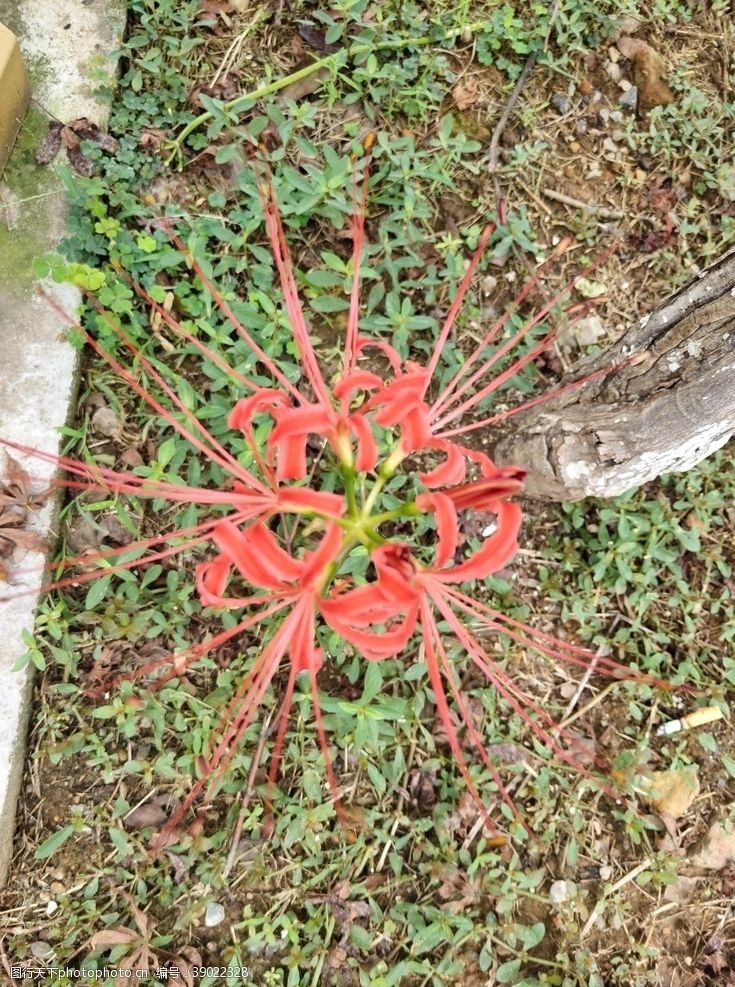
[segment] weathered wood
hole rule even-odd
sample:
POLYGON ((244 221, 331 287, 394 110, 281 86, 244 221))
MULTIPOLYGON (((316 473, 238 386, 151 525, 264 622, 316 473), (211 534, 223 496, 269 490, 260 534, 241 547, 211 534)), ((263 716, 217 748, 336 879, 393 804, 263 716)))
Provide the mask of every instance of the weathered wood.
POLYGON ((531 471, 525 488, 531 496, 554 500, 574 500, 588 495, 613 496, 667 472, 688 470, 723 445, 735 431, 735 254, 734 250, 630 329, 614 346, 576 366, 574 378, 614 364, 636 353, 643 357, 637 364, 612 373, 508 420, 503 438, 493 448, 497 463, 522 465, 531 471))

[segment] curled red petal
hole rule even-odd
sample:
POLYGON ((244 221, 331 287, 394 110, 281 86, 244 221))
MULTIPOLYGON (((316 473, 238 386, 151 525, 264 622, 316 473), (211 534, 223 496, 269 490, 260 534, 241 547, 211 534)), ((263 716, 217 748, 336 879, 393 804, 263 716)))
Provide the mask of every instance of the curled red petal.
POLYGON ((277 462, 276 473, 278 481, 289 480, 303 480, 307 474, 307 462, 306 445, 308 436, 304 433, 283 439, 277 444, 277 462))
POLYGON ((213 529, 212 538, 220 550, 236 567, 245 580, 256 586, 272 589, 288 588, 288 584, 298 578, 301 572, 302 564, 295 560, 279 546, 274 536, 262 522, 256 522, 243 530, 238 529, 232 522, 224 520, 213 529))
POLYGON ((363 414, 355 413, 349 417, 348 422, 351 430, 357 438, 357 454, 355 463, 356 469, 360 472, 374 472, 377 460, 378 450, 369 420, 363 414))
POLYGON ((365 631, 353 626, 349 621, 343 621, 333 615, 325 616, 328 622, 340 635, 359 649, 363 657, 369 660, 379 660, 396 656, 404 649, 415 630, 418 612, 418 602, 407 609, 405 617, 401 623, 378 631, 365 631))
POLYGON ((401 436, 401 443, 405 452, 410 452, 426 446, 431 440, 431 429, 429 421, 429 409, 427 405, 422 403, 421 405, 412 409, 400 420, 401 436))
POLYGON ((342 495, 325 491, 316 491, 306 487, 282 487, 277 492, 275 509, 286 510, 292 509, 296 511, 305 510, 332 517, 340 517, 344 514, 346 507, 345 500, 342 495))
POLYGON ((378 586, 385 599, 394 601, 399 604, 410 604, 416 599, 420 590, 416 581, 417 570, 411 554, 409 546, 401 543, 387 543, 375 549, 372 553, 371 558, 378 574, 378 586))
POLYGON ((503 467, 495 469, 494 475, 443 491, 452 501, 458 510, 473 508, 479 510, 495 510, 498 502, 516 493, 521 490, 526 476, 526 471, 518 467, 503 467))
POLYGON ((395 373, 400 373, 401 367, 401 359, 396 349, 386 342, 381 340, 377 340, 362 336, 358 338, 357 350, 360 355, 364 349, 373 348, 377 349, 385 355, 395 373))
POLYGON ((454 443, 443 440, 433 440, 426 445, 431 448, 436 448, 446 453, 445 461, 428 473, 419 473, 420 480, 426 487, 433 488, 459 484, 465 479, 467 464, 463 448, 454 443))
POLYGON ((434 564, 434 568, 441 568, 454 559, 458 541, 458 533, 457 512, 451 499, 445 493, 436 492, 420 494, 416 501, 417 506, 422 510, 434 512, 437 526, 438 541, 434 564))
POLYGON ((269 437, 269 444, 277 446, 282 439, 294 436, 303 436, 312 433, 324 434, 331 429, 336 426, 337 420, 336 412, 332 408, 322 404, 306 405, 296 408, 290 408, 279 411, 276 424, 269 437))
POLYGON ((299 585, 304 588, 310 588, 320 584, 329 565, 336 560, 342 545, 344 537, 341 527, 335 523, 330 523, 327 527, 319 545, 315 550, 306 554, 299 577, 299 585))
POLYGON ((281 391, 271 388, 261 388, 249 397, 241 399, 237 402, 228 417, 228 423, 230 427, 246 431, 250 428, 254 416, 259 412, 266 410, 272 411, 289 403, 288 397, 281 391))
POLYGON ((316 673, 321 669, 324 659, 323 651, 316 646, 315 639, 315 613, 313 607, 309 605, 308 601, 304 601, 289 647, 289 656, 297 674, 306 671, 316 673))
POLYGON ((483 578, 499 570, 516 554, 518 547, 517 537, 523 517, 519 505, 502 501, 498 504, 497 510, 498 530, 486 539, 482 547, 468 560, 450 569, 439 570, 433 574, 444 583, 457 583, 483 578))
POLYGON ((202 606, 221 606, 223 602, 223 594, 229 580, 231 565, 230 560, 225 556, 220 554, 210 561, 197 564, 196 569, 196 587, 202 606))
POLYGON ((377 583, 370 583, 327 598, 321 599, 319 605, 328 623, 337 622, 357 628, 362 628, 376 624, 385 623, 394 618, 400 617, 405 611, 405 605, 397 601, 387 599, 377 583))
POLYGON ((347 375, 341 379, 334 385, 333 392, 337 399, 348 401, 356 391, 378 390, 384 386, 384 381, 375 373, 365 370, 357 370, 347 375))

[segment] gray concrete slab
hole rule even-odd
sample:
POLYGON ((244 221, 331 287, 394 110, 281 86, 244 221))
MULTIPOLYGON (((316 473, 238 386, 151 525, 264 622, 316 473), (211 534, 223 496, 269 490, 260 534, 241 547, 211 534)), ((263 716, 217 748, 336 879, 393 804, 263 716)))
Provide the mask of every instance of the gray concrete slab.
MULTIPOLYGON (((0 19, 17 34, 31 77, 33 98, 37 104, 27 116, 0 185, 0 436, 55 455, 59 450, 59 431, 71 414, 76 385, 76 352, 65 338, 63 321, 37 293, 32 258, 55 250, 65 231, 67 213, 62 185, 53 167, 36 165, 35 151, 47 128, 47 113, 64 122, 84 115, 104 129, 109 108, 93 94, 103 72, 113 77, 115 68, 107 56, 118 48, 125 21, 125 1, 117 0, 0 0, 0 19)), ((5 882, 12 854, 15 811, 22 778, 32 685, 30 670, 13 671, 25 649, 21 633, 32 628, 42 579, 39 568, 44 560, 35 553, 13 559, 13 564, 36 573, 20 577, 12 589, 27 588, 33 592, 0 603, 0 885, 5 882)), ((79 303, 78 291, 68 285, 44 285, 66 310, 73 312, 79 303)), ((23 465, 41 481, 51 479, 52 467, 31 456, 23 465)), ((37 518, 38 531, 49 532, 56 505, 48 504, 37 518)), ((0 452, 0 474, 6 468, 0 452)))

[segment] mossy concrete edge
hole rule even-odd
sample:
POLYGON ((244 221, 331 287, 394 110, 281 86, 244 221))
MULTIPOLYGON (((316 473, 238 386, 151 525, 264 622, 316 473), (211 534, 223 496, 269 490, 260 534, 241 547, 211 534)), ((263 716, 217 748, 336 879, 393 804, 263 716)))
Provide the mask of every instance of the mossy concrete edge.
MULTIPOLYGON (((38 293, 39 284, 33 272, 32 258, 56 250, 67 229, 67 210, 62 182, 53 167, 37 165, 34 153, 46 130, 49 116, 65 121, 86 115, 104 129, 109 109, 94 94, 100 60, 117 50, 125 27, 126 7, 124 0, 69 0, 61 5, 52 0, 0 0, 0 19, 16 33, 30 69, 35 107, 26 118, 0 186, 0 359, 3 372, 0 388, 0 437, 53 455, 59 452, 60 431, 72 414, 78 379, 76 351, 66 339, 66 322, 38 293)), ((32 631, 42 577, 40 555, 29 555, 17 562, 27 574, 10 587, 9 600, 0 602, 0 887, 5 883, 11 865, 17 803, 22 784, 27 732, 33 694, 31 670, 13 671, 26 649, 23 633, 32 631)), ((81 302, 77 290, 67 285, 44 284, 44 289, 70 314, 81 302)), ((54 467, 37 458, 13 453, 42 484, 50 481, 54 467)), ((37 529, 51 540, 57 504, 49 503, 36 519, 37 529)), ((107 84, 114 78, 117 68, 109 61, 107 84)), ((0 454, 0 474, 5 470, 0 454)))

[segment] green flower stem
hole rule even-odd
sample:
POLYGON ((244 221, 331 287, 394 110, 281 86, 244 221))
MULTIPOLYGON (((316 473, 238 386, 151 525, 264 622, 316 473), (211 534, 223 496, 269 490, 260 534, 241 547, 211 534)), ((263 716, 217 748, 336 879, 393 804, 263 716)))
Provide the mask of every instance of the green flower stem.
MULTIPOLYGON (((482 21, 451 30, 440 39, 433 39, 429 37, 395 39, 374 44, 360 43, 331 54, 315 61, 288 75, 235 98, 223 104, 221 109, 224 114, 236 113, 243 109, 250 103, 274 94, 292 84, 308 77, 323 68, 332 67, 343 57, 349 58, 367 52, 393 50, 413 45, 421 46, 448 41, 466 31, 475 32, 487 26, 487 22, 482 21)), ((180 159, 182 145, 191 134, 213 118, 214 112, 209 110, 202 113, 187 124, 178 136, 170 144, 171 152, 166 161, 167 167, 176 158, 180 159)))

